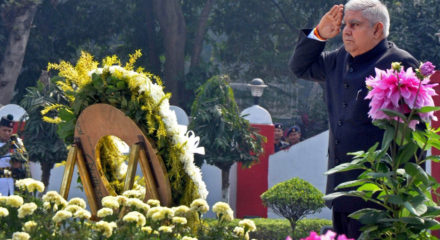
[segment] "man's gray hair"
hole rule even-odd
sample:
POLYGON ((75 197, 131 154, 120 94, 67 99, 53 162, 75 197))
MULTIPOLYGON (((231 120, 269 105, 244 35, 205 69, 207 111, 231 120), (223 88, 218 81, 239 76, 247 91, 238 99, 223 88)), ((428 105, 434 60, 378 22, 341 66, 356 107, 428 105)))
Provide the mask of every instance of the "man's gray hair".
POLYGON ((379 22, 383 22, 383 28, 384 38, 388 37, 389 33, 390 23, 390 19, 388 11, 386 6, 379 0, 349 0, 345 5, 344 11, 361 11, 363 16, 368 19, 371 25, 373 25, 379 22))

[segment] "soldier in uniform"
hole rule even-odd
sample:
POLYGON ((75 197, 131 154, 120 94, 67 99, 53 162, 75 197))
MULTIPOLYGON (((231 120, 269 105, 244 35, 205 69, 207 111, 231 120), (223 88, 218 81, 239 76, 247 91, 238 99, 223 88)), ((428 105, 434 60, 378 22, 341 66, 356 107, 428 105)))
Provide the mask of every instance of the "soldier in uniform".
POLYGON ((14 194, 14 180, 23 178, 30 177, 28 163, 28 156, 23 144, 20 138, 16 134, 12 134, 13 128, 13 116, 9 114, 10 115, 1 118, 0 123, 0 195, 6 196, 14 194))

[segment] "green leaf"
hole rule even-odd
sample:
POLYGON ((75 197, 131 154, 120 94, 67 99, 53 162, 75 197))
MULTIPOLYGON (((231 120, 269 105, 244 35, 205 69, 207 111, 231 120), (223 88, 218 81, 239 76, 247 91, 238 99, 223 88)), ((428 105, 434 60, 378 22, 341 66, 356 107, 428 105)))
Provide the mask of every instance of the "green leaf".
POLYGON ((356 180, 344 182, 340 184, 335 188, 337 189, 348 188, 358 186, 364 184, 366 180, 362 179, 363 180, 356 180))
POLYGON ((335 193, 328 194, 323 197, 325 199, 323 200, 330 201, 342 196, 347 196, 348 194, 348 192, 333 192, 335 193))
POLYGON ((429 156, 424 159, 429 160, 430 160, 434 162, 440 162, 440 156, 436 155, 434 156, 429 156))
POLYGON ((399 112, 388 109, 381 109, 381 111, 382 111, 387 115, 391 117, 398 117, 402 119, 403 121, 407 122, 407 117, 401 113, 399 112))
POLYGON ((428 208, 427 207, 425 203, 424 205, 425 197, 423 196, 417 196, 415 197, 409 201, 404 202, 404 204, 405 208, 413 214, 417 216, 420 216, 426 212, 428 208))
POLYGON ((382 190, 382 188, 381 188, 375 184, 371 183, 366 183, 362 185, 356 190, 359 191, 367 191, 374 192, 382 190))
POLYGON ((381 220, 386 219, 386 212, 376 209, 366 208, 357 211, 349 215, 349 217, 357 220, 364 224, 374 224, 380 221, 381 220))
POLYGON ((344 163, 336 166, 333 168, 328 170, 325 174, 328 175, 338 172, 351 171, 349 170, 360 169, 364 169, 363 162, 365 162, 365 159, 359 158, 360 159, 355 159, 352 161, 348 163, 344 163))
POLYGON ((409 224, 413 224, 417 225, 419 224, 423 224, 425 223, 424 219, 417 217, 404 217, 397 219, 401 222, 409 224))
POLYGON ((428 205, 427 210, 423 215, 424 216, 431 216, 435 217, 440 215, 440 206, 429 206, 428 205))
POLYGON ((421 131, 413 131, 412 134, 413 140, 415 140, 417 144, 420 147, 418 148, 423 148, 426 142, 426 137, 425 137, 423 132, 421 131))
POLYGON ((412 158, 418 149, 418 145, 412 142, 410 142, 408 143, 400 149, 398 155, 396 159, 398 164, 396 165, 399 166, 407 162, 412 158))
POLYGON ((422 113, 426 113, 434 111, 436 111, 440 110, 440 106, 426 106, 424 107, 423 107, 419 109, 416 110, 417 112, 422 113))
POLYGON ((399 205, 403 205, 404 204, 404 200, 401 195, 390 195, 388 199, 389 202, 395 204, 399 205))
POLYGON ((385 131, 384 134, 382 142, 382 149, 387 149, 393 140, 394 138, 395 133, 395 129, 393 127, 387 126, 385 131))
POLYGON ((407 162, 405 165, 405 169, 407 173, 417 180, 422 181, 426 186, 429 182, 429 179, 427 174, 420 166, 416 164, 411 162, 407 162))
POLYGON ((429 229, 430 230, 439 230, 440 228, 440 222, 434 219, 428 219, 426 220, 425 221, 425 227, 429 229))

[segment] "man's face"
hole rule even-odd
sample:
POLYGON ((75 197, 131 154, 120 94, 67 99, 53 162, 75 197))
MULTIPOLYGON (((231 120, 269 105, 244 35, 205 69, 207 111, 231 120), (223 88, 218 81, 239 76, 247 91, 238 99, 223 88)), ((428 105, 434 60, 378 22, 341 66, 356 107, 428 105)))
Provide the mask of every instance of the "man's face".
POLYGON ((274 140, 277 141, 281 140, 281 139, 283 135, 283 130, 279 128, 275 128, 274 133, 274 140))
POLYGON ((14 129, 4 126, 0 126, 0 141, 1 141, 5 142, 9 140, 12 134, 12 130, 14 129))
POLYGON ((287 137, 287 141, 291 144, 295 144, 299 142, 301 137, 301 133, 299 132, 294 131, 296 130, 292 130, 287 137))
POLYGON ((364 17, 360 11, 353 11, 347 10, 344 16, 343 23, 345 24, 342 36, 345 48, 348 53, 353 57, 360 55, 370 50, 376 46, 378 42, 378 37, 383 34, 378 32, 377 27, 378 23, 372 26, 368 20, 364 17))

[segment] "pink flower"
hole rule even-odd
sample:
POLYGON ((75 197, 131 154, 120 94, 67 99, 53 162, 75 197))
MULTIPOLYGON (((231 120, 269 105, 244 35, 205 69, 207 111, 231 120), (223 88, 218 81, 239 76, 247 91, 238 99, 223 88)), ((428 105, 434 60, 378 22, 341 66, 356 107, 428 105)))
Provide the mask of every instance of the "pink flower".
MULTIPOLYGON (((335 232, 328 230, 325 235, 319 235, 315 232, 310 232, 310 235, 306 238, 300 239, 303 240, 335 240, 335 238, 337 234, 335 232)), ((337 238, 337 240, 353 240, 355 239, 351 239, 347 238, 343 233, 343 235, 339 235, 337 238)))
MULTIPOLYGON (((400 72, 390 69, 385 70, 375 69, 376 73, 375 77, 370 76, 366 80, 366 84, 369 89, 371 89, 365 99, 371 99, 369 106, 370 106, 369 116, 374 120, 381 119, 389 119, 391 118, 380 109, 387 109, 406 114, 410 113, 411 109, 419 109, 426 106, 434 106, 434 102, 432 98, 436 94, 433 88, 436 84, 428 84, 430 79, 426 78, 421 81, 418 79, 412 68, 409 68, 405 71, 402 66, 400 72)), ((421 113, 419 114, 422 120, 426 122, 431 119, 436 120, 433 112, 421 113)), ((413 129, 418 122, 414 120, 409 124, 413 129)))
POLYGON ((428 62, 423 63, 420 68, 420 73, 424 76, 428 76, 434 73, 435 67, 431 62, 427 61, 428 62))
POLYGON ((291 240, 293 239, 289 236, 287 236, 285 240, 291 240))
POLYGON ((312 231, 309 236, 303 239, 300 240, 321 240, 321 238, 316 232, 312 231))

